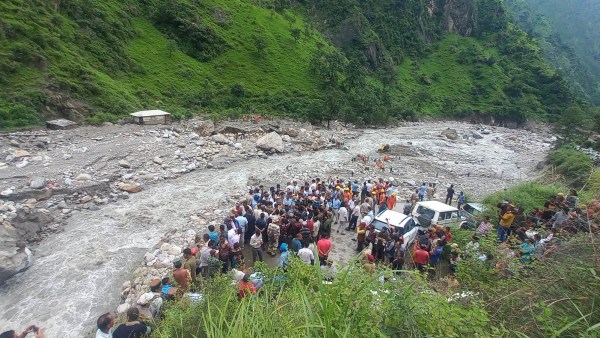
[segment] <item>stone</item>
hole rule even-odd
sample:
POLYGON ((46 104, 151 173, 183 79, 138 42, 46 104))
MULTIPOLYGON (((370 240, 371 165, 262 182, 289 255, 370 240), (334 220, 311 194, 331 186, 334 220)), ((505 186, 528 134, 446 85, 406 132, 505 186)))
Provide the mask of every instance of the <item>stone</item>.
POLYGON ((129 162, 123 159, 124 160, 120 160, 118 163, 120 167, 128 169, 132 167, 131 166, 129 162))
POLYGON ((19 159, 17 158, 30 157, 30 153, 28 151, 19 149, 19 150, 14 151, 13 154, 14 158, 19 159))
POLYGON ((21 160, 23 161, 18 162, 15 166, 17 168, 22 168, 26 167, 29 163, 26 159, 21 160))
POLYGON ((294 137, 294 138, 299 136, 300 132, 297 128, 290 127, 286 127, 281 129, 281 133, 290 137, 294 137))
POLYGON ((486 135, 487 135, 491 134, 491 130, 489 129, 482 129, 481 132, 481 134, 486 135))
POLYGON ((204 120, 202 121, 197 121, 193 123, 195 133, 196 133, 200 136, 210 136, 214 132, 215 128, 214 122, 211 120, 204 120))
POLYGON ((234 148, 238 149, 242 149, 243 147, 244 146, 240 143, 235 143, 234 146, 234 148))
POLYGON ((471 133, 471 137, 475 139, 483 139, 484 137, 479 133, 475 131, 471 133))
POLYGON ((67 209, 68 207, 67 203, 63 200, 61 201, 57 204, 57 208, 60 209, 67 209))
POLYGON ((58 119, 54 120, 46 121, 46 126, 48 129, 55 130, 61 130, 72 129, 76 127, 77 127, 77 123, 74 122, 66 119, 58 119))
POLYGON ((68 160, 72 158, 72 155, 70 154, 64 154, 63 157, 64 160, 68 160))
POLYGON ((15 228, 10 223, 6 222, 0 223, 0 283, 2 283, 14 275, 27 269, 33 264, 33 256, 31 252, 24 244, 19 241, 19 236, 15 228))
POLYGON ((282 139, 280 135, 274 131, 263 136, 256 141, 256 147, 262 150, 268 151, 283 152, 284 150, 284 144, 282 139))
POLYGON ((129 311, 130 305, 129 303, 124 303, 122 304, 121 304, 117 307, 116 312, 119 314, 123 314, 127 312, 128 309, 129 311))
POLYGON ((189 139, 194 140, 199 140, 200 136, 197 134, 193 132, 188 135, 189 139))
POLYGON ((288 135, 283 135, 282 138, 283 141, 286 142, 291 142, 291 137, 288 135))
POLYGON ((91 175, 83 173, 81 174, 79 174, 76 178, 77 181, 88 181, 92 180, 92 179, 91 175))
POLYGON ((137 193, 141 191, 142 190, 142 186, 126 183, 119 183, 118 187, 119 187, 120 190, 130 193, 137 193))
POLYGON ((149 252, 147 252, 144 256, 144 260, 146 263, 154 261, 156 258, 154 254, 149 252))
POLYGON ((14 192, 14 188, 9 188, 7 189, 6 189, 0 192, 0 196, 4 196, 6 197, 12 195, 14 192))
POLYGON ((46 180, 43 178, 34 178, 30 183, 30 188, 35 189, 40 189, 44 188, 46 184, 46 180))
POLYGON ((458 138, 458 134, 456 130, 454 129, 449 128, 443 131, 442 131, 440 135, 444 136, 449 139, 452 140, 457 140, 458 138))
POLYGON ((173 245, 169 248, 168 253, 170 255, 178 256, 182 253, 182 249, 179 246, 173 245))
POLYGON ((5 162, 0 162, 0 170, 6 169, 8 168, 8 164, 4 163, 5 162))
POLYGON ((216 134, 211 137, 211 139, 215 142, 219 144, 230 144, 231 142, 227 137, 222 134, 216 134))
POLYGON ((154 157, 153 159, 153 161, 155 164, 162 165, 163 163, 163 162, 161 158, 157 156, 158 157, 154 157))

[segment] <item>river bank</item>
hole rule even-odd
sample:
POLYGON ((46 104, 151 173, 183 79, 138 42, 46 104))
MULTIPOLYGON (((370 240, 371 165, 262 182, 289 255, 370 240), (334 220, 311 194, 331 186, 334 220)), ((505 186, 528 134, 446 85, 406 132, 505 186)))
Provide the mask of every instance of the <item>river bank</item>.
MULTIPOLYGON (((371 130, 351 129, 335 123, 333 132, 294 122, 278 128, 284 152, 259 150, 256 145, 258 139, 274 128, 246 125, 247 129, 225 129, 218 135, 201 136, 197 120, 171 126, 110 126, 99 128, 84 128, 60 132, 47 132, 43 137, 49 138, 48 149, 37 151, 22 147, 31 155, 26 166, 18 168, 23 159, 12 162, 0 172, 1 192, 15 187, 9 196, 3 196, 1 203, 21 210, 29 199, 30 211, 55 216, 56 230, 31 232, 44 239, 30 242, 36 261, 30 268, 8 280, 0 289, 1 326, 16 327, 32 322, 47 328, 48 336, 76 337, 89 330, 99 314, 116 308, 122 300, 122 285, 129 280, 130 289, 123 298, 131 300, 149 279, 168 270, 171 266, 148 266, 143 258, 149 252, 155 253, 165 242, 183 249, 196 234, 203 234, 211 221, 217 221, 250 186, 284 183, 292 179, 337 176, 357 179, 393 176, 405 195, 421 182, 436 182, 441 186, 451 183, 475 198, 534 177, 552 142, 548 134, 454 122, 412 123, 393 128, 371 130), (386 173, 377 172, 374 166, 353 160, 359 153, 374 159, 381 143, 391 144, 392 160, 386 163, 386 173), (37 197, 49 189, 49 182, 69 193, 51 194, 47 199, 25 196, 25 192, 36 191, 37 197), (44 178, 44 189, 32 189, 32 183, 38 177, 44 178), (123 183, 142 188, 138 193, 123 191, 123 183), (442 134, 449 128, 457 132, 454 139, 442 134), (42 161, 32 161, 39 155, 42 161)), ((353 245, 349 238, 334 240, 334 258, 342 265, 353 245)), ((3 137, 4 157, 18 150, 10 137, 3 137)), ((4 219, 19 224, 9 215, 4 219)))

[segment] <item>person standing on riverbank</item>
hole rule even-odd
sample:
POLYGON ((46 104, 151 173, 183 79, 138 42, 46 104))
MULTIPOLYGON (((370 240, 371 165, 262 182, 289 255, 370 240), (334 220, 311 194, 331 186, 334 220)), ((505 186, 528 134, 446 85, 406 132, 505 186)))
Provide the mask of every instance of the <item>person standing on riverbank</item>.
POLYGON ((191 280, 191 276, 188 270, 183 268, 182 266, 182 262, 178 260, 174 262, 174 266, 175 270, 173 272, 173 277, 177 283, 177 286, 178 284, 180 290, 184 293, 188 291, 189 289, 189 284, 191 280))
POLYGON ((185 248, 183 251, 183 256, 185 260, 183 266, 186 270, 188 270, 190 274, 191 280, 193 283, 196 279, 196 259, 192 252, 190 248, 185 248))
POLYGON ((453 184, 449 184, 451 185, 447 188, 447 193, 445 201, 445 204, 451 205, 455 191, 453 187, 453 184))

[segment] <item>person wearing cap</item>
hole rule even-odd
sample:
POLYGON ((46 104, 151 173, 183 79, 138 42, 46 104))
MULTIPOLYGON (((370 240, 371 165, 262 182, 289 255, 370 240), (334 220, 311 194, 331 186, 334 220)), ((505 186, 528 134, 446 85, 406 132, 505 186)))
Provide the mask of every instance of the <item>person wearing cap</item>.
POLYGON ((144 323, 139 321, 139 317, 140 313, 138 308, 134 307, 127 310, 127 322, 120 325, 117 328, 113 333, 113 338, 140 338, 145 335, 150 334, 151 330, 150 326, 144 323))
POLYGON ((137 302, 137 306, 142 316, 150 319, 157 318, 160 312, 163 302, 163 300, 160 293, 162 289, 162 283, 160 278, 154 278, 149 282, 150 292, 141 295, 137 302))
POLYGON ((282 243, 280 247, 281 255, 280 254, 280 259, 278 265, 278 267, 285 268, 288 266, 289 256, 288 247, 286 243, 282 243))
POLYGON ((376 271, 375 258, 372 254, 369 254, 367 252, 365 256, 367 261, 363 264, 363 268, 368 272, 372 274, 373 273, 376 271))

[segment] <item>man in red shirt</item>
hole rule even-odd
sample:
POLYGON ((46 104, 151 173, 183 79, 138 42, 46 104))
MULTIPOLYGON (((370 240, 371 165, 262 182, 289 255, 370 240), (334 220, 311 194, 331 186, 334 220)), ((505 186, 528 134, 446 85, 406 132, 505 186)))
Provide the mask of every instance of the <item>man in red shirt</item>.
POLYGON ((319 256, 320 266, 326 265, 326 262, 328 258, 329 253, 331 249, 332 244, 329 238, 329 233, 325 233, 321 239, 317 242, 318 256, 319 256))
POLYGON ((413 261, 415 265, 420 272, 425 272, 425 268, 429 261, 429 256, 430 256, 429 252, 423 249, 418 245, 418 240, 416 244, 415 242, 415 248, 413 257, 413 261))

